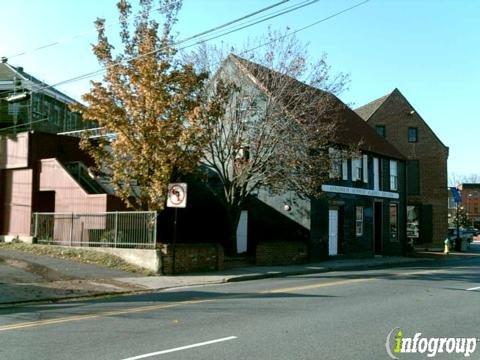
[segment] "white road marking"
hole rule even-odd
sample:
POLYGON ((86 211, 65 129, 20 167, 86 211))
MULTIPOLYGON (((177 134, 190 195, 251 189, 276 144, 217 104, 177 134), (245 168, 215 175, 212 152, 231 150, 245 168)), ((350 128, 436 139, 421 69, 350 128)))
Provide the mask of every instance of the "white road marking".
POLYGON ((159 355, 165 354, 178 351, 194 348, 208 345, 221 342, 237 339, 237 337, 235 336, 232 336, 228 337, 212 340, 194 344, 184 346, 165 350, 160 351, 146 354, 136 356, 123 359, 124 360, 136 360, 154 356, 159 355))
POLYGON ((466 289, 467 291, 471 291, 480 290, 480 286, 476 287, 474 287, 466 289))

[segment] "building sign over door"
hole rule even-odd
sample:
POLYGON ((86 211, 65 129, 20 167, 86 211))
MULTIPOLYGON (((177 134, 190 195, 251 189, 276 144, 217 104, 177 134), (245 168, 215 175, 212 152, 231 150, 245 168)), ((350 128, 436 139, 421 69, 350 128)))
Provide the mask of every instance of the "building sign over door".
POLYGON ((357 195, 367 196, 374 197, 379 197, 395 199, 399 199, 399 194, 395 192, 391 192, 376 190, 365 189, 349 187, 338 186, 330 185, 322 185, 321 189, 325 192, 339 193, 357 195))

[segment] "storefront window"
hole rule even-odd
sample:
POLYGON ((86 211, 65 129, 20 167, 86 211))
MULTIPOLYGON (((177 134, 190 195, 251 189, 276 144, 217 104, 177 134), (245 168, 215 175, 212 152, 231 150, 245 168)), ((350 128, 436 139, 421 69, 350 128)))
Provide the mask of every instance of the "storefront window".
POLYGON ((390 204, 390 235, 391 241, 398 241, 398 204, 390 204))
POLYGON ((417 206, 407 206, 407 237, 410 238, 419 238, 419 207, 417 206))
POLYGON ((356 236, 363 236, 363 222, 364 220, 363 207, 356 206, 356 236))

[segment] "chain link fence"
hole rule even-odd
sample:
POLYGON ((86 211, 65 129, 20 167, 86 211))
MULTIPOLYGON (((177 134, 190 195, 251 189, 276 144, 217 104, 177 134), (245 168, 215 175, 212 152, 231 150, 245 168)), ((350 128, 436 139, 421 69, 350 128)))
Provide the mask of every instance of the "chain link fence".
POLYGON ((86 247, 138 248, 156 248, 157 212, 139 212, 116 212, 94 213, 33 213, 32 230, 33 235, 38 244, 50 244, 67 246, 86 247))

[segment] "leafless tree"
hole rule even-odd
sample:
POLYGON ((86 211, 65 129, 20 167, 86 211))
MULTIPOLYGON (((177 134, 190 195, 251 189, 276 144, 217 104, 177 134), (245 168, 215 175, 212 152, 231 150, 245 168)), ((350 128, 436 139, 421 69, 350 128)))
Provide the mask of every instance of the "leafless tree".
POLYGON ((463 175, 455 173, 452 173, 449 177, 449 186, 456 186, 463 183, 480 183, 480 174, 474 174, 474 173, 467 175, 463 175))
MULTIPOLYGON (((222 120, 214 119, 206 125, 210 136, 202 163, 204 169, 221 183, 216 188, 211 176, 209 184, 225 205, 229 216, 231 233, 230 252, 234 254, 236 247, 236 230, 243 205, 250 194, 258 189, 265 188, 273 192, 294 191, 301 196, 310 197, 319 196, 321 185, 341 164, 341 157, 352 153, 352 148, 338 146, 335 130, 345 106, 333 95, 345 89, 348 77, 341 74, 332 78, 324 56, 315 62, 308 62, 309 57, 306 46, 294 37, 289 37, 280 32, 269 32, 266 37, 257 40, 256 44, 267 44, 250 53, 247 59, 230 54, 211 80, 209 91, 227 99, 222 120)), ((222 49, 214 48, 210 52, 206 46, 190 58, 204 70, 212 70, 215 64, 208 56, 218 59, 222 49)))

